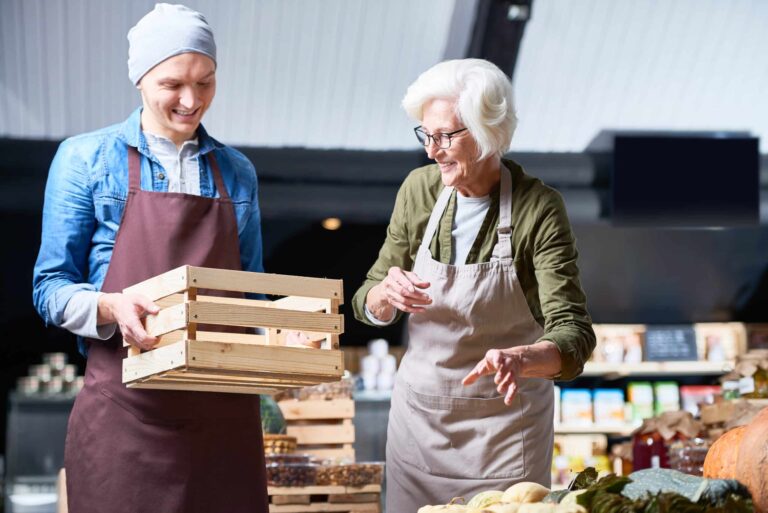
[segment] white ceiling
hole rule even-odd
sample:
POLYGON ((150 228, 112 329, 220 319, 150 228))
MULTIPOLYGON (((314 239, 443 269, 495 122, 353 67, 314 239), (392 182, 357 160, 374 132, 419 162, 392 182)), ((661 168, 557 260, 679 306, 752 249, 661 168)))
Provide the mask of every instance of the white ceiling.
MULTIPOLYGON (((768 30, 768 1, 758 0, 535 0, 515 73, 515 86, 520 122, 512 147, 519 151, 582 151, 601 128, 641 129, 747 130, 763 137, 762 152, 768 152, 768 30)), ((211 133, 224 142, 253 146, 293 146, 356 149, 414 149, 412 125, 398 104, 409 83, 432 64, 461 52, 472 26, 470 0, 322 0, 195 0, 187 3, 206 15, 216 34, 219 51, 218 94, 205 123, 211 133)), ((125 33, 155 2, 143 0, 0 0, 0 136, 56 139, 121 121, 140 100, 127 78, 125 33)))

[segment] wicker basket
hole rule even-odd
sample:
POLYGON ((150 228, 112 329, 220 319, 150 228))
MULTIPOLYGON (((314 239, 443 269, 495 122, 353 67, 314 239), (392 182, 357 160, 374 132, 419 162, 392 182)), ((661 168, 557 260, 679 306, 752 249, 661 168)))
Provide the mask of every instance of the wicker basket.
POLYGON ((278 434, 268 434, 267 433, 263 434, 265 454, 285 454, 295 452, 297 445, 297 437, 278 434))

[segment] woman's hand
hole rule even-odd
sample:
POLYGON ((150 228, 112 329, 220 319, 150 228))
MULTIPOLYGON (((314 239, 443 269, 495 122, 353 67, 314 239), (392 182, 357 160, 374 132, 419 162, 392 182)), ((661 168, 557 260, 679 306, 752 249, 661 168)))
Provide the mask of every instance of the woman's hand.
POLYGON ((469 385, 475 382, 479 377, 495 373, 494 382, 497 386, 497 390, 499 394, 504 395, 504 403, 510 406, 517 390, 517 378, 520 377, 523 364, 522 350, 522 346, 503 350, 495 349, 489 350, 483 359, 479 361, 473 370, 463 378, 462 385, 469 385))
POLYGON ((560 351, 553 341, 543 340, 533 344, 517 346, 506 349, 493 349, 488 351, 483 359, 479 361, 473 370, 463 378, 462 385, 470 385, 482 376, 495 373, 494 382, 497 386, 497 391, 504 396, 504 403, 510 406, 518 388, 517 382, 518 378, 542 378, 551 379, 562 371, 562 363, 560 351))
POLYGON ((148 335, 140 319, 147 314, 157 314, 161 308, 146 297, 138 294, 107 293, 100 296, 98 302, 98 325, 117 323, 125 341, 132 345, 144 350, 152 349, 158 342, 158 338, 148 335))
POLYGON ((412 272, 393 266, 389 270, 384 280, 370 290, 367 296, 366 304, 370 312, 377 318, 383 321, 391 319, 394 315, 395 308, 404 312, 413 313, 421 313, 425 311, 425 306, 431 304, 432 300, 429 295, 418 289, 425 289, 430 286, 429 282, 424 281, 412 272))

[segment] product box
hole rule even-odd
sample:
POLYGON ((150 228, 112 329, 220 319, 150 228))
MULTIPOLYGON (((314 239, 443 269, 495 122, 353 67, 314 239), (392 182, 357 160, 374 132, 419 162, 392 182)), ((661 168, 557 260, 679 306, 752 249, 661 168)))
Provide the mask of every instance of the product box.
POLYGON ((682 409, 689 412, 697 418, 700 412, 701 405, 709 404, 713 404, 716 396, 722 393, 721 386, 700 385, 700 386, 686 385, 680 387, 680 394, 682 409))
POLYGON ((655 398, 654 409, 655 415, 659 415, 664 412, 669 411, 676 411, 680 410, 680 395, 678 383, 669 381, 665 382, 654 382, 654 394, 655 398))
POLYGON ((639 422, 647 418, 653 417, 654 404, 653 395, 653 388, 650 382, 630 382, 628 385, 628 394, 629 400, 632 406, 632 422, 639 422))
POLYGON ((564 389, 561 393, 561 415, 563 424, 591 426, 593 422, 592 409, 592 394, 590 389, 564 389))
POLYGON ((624 410, 625 399, 623 390, 619 389, 604 389, 600 388, 593 391, 593 402, 594 420, 596 424, 621 424, 625 423, 624 410))
POLYGON ((642 348, 645 326, 641 325, 599 324, 594 324, 593 328, 596 336, 596 347, 591 358, 596 362, 615 363, 636 363, 642 361, 642 348))
POLYGON ((557 425, 561 422, 561 390, 559 386, 555 385, 554 387, 554 424, 557 425))

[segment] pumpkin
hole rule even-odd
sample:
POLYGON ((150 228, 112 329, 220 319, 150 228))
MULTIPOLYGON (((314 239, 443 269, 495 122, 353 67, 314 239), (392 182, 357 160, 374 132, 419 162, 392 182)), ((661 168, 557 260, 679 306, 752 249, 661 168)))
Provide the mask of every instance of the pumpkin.
POLYGON ((703 476, 706 478, 711 478, 732 479, 736 478, 736 467, 739 450, 747 426, 740 426, 728 431, 719 438, 714 443, 707 452, 703 468, 703 476))
POLYGON ((741 440, 736 463, 736 478, 745 485, 751 493, 755 509, 758 513, 768 513, 768 408, 764 408, 757 415, 746 427, 741 440))
POLYGON ((540 502, 546 495, 550 493, 549 489, 535 482, 521 482, 511 486, 504 492, 502 501, 508 503, 531 503, 540 502))

